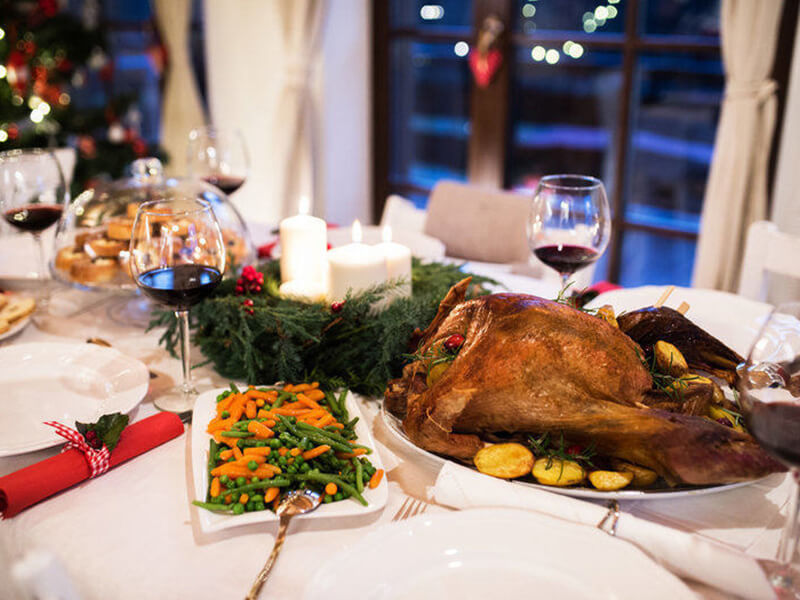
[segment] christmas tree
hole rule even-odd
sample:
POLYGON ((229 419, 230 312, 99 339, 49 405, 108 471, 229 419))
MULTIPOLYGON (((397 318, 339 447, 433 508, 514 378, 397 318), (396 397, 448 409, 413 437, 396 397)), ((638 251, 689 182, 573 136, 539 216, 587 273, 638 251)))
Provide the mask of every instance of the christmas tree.
POLYGON ((0 151, 18 148, 71 146, 78 151, 72 187, 73 197, 87 187, 92 187, 102 180, 120 178, 124 173, 125 167, 139 156, 152 155, 165 159, 157 147, 149 147, 139 134, 138 125, 140 118, 130 96, 113 96, 114 61, 108 56, 106 38, 98 27, 61 10, 56 0, 0 0, 0 151))

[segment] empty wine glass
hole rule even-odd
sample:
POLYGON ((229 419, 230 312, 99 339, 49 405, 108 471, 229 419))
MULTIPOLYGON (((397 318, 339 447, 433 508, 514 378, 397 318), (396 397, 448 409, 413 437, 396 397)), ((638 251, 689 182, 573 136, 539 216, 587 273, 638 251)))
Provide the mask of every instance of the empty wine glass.
POLYGON ((38 257, 37 277, 43 282, 40 292, 40 307, 44 308, 48 302, 50 289, 47 263, 41 233, 59 221, 69 197, 60 165, 53 152, 42 149, 27 149, 25 150, 12 150, 0 153, 0 209, 6 222, 19 230, 31 233, 35 240, 38 257))
POLYGON ((541 178, 533 197, 528 225, 529 246, 538 259, 558 272, 561 277, 562 288, 566 287, 570 278, 574 273, 598 260, 605 250, 609 240, 611 224, 609 207, 603 182, 593 177, 578 175, 552 175, 541 178))
POLYGON ((800 303, 779 305, 771 314, 757 336, 745 364, 739 366, 739 379, 737 387, 740 393, 740 406, 751 434, 767 452, 790 468, 793 481, 786 519, 777 554, 777 566, 768 570, 768 576, 780 598, 800 598, 800 573, 791 568, 800 531, 798 524, 798 475, 800 467, 800 303))
POLYGON ((249 158, 243 135, 239 130, 230 130, 222 129, 212 125, 196 128, 190 132, 187 156, 188 162, 187 167, 189 176, 201 179, 219 188, 227 195, 231 195, 243 185, 249 173, 249 158))
POLYGON ((179 320, 183 377, 182 384, 169 393, 155 398, 156 407, 166 411, 180 413, 191 410, 198 393, 192 383, 190 356, 189 308, 209 295, 219 284, 225 271, 226 251, 219 224, 209 203, 201 199, 177 198, 145 202, 138 208, 133 227, 130 248, 131 274, 142 292, 157 302, 174 310, 179 320))

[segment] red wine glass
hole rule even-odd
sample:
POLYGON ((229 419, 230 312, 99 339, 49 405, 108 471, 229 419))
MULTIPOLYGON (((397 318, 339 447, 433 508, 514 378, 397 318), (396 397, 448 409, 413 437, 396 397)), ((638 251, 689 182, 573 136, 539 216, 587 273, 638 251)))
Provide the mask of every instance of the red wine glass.
POLYGON ((140 290, 151 299, 174 310, 179 321, 183 377, 182 384, 169 393, 155 398, 156 407, 166 411, 180 413, 191 410, 198 393, 192 382, 190 356, 189 308, 211 294, 220 282, 225 269, 226 257, 225 245, 219 224, 209 203, 201 199, 176 198, 146 202, 138 208, 133 227, 130 248, 131 273, 140 290))
POLYGON ((791 303, 778 306, 769 316, 757 337, 746 361, 738 370, 739 403, 749 431, 765 450, 789 468, 794 482, 787 508, 786 520, 776 556, 777 563, 767 568, 767 574, 779 598, 800 598, 800 573, 791 568, 800 532, 798 525, 798 494, 798 475, 800 471, 800 303, 791 303))
POLYGON ((575 272, 590 265, 600 258, 608 244, 610 233, 610 211, 603 182, 593 177, 578 175, 552 175, 541 178, 533 197, 528 225, 529 245, 535 256, 545 264, 558 272, 561 277, 562 288, 566 288, 570 278, 575 272))
MULTIPOLYGON (((35 239, 38 256, 38 278, 44 281, 48 278, 48 270, 42 237, 43 232, 58 222, 65 206, 68 202, 69 196, 59 162, 53 152, 43 149, 27 149, 23 150, 12 150, 0 153, 0 209, 6 222, 18 230, 31 233, 35 239)), ((42 285, 40 304, 46 305, 49 294, 49 284, 42 285)))
POLYGON ((229 196, 239 189, 245 182, 249 172, 249 158, 243 135, 239 130, 226 130, 210 125, 195 129, 190 132, 187 156, 188 162, 187 168, 190 177, 199 178, 220 189, 229 196))

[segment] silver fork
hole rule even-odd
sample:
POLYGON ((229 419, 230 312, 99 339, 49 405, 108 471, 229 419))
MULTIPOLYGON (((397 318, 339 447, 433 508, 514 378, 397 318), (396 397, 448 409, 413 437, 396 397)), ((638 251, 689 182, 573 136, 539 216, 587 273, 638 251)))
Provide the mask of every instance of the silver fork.
POLYGON ((424 513, 428 506, 427 502, 410 497, 406 498, 406 499, 392 519, 392 522, 408 519, 409 518, 424 513))

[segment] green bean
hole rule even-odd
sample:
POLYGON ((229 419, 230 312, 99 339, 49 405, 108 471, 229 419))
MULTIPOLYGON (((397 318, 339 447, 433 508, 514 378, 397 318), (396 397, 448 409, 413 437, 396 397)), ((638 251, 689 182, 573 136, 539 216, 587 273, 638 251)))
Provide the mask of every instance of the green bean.
POLYGON ((363 482, 363 467, 361 462, 357 457, 353 459, 355 466, 355 480, 356 488, 359 493, 362 493, 364 489, 363 482))
POLYGON ((230 385, 230 386, 232 392, 237 394, 241 393, 239 389, 235 384, 236 383, 231 382, 230 385))
POLYGON ((255 435, 249 432, 235 431, 224 431, 219 434, 223 437, 245 438, 255 435))
POLYGON ((344 452, 351 452, 355 448, 364 448, 371 454, 371 449, 366 446, 356 444, 354 445, 349 443, 349 440, 336 433, 330 432, 301 422, 296 425, 297 429, 302 431, 304 435, 308 435, 309 438, 313 439, 312 435, 316 434, 317 436, 326 438, 326 442, 334 448, 344 452))
POLYGON ((212 437, 209 446, 209 452, 208 467, 209 471, 215 468, 216 464, 216 456, 218 452, 218 444, 212 437))
MULTIPOLYGON (((316 431, 308 430, 303 427, 303 435, 313 442, 314 442, 320 445, 329 445, 332 449, 343 452, 351 452, 353 447, 348 444, 344 443, 326 436, 322 430, 317 429, 316 431)), ((299 423, 298 427, 305 424, 299 423)), ((311 429, 316 429, 311 426, 311 429)))
POLYGON ((262 480, 256 483, 250 483, 229 489, 225 493, 225 495, 230 494, 247 492, 248 493, 257 490, 263 490, 272 487, 285 487, 291 484, 291 482, 286 476, 276 476, 275 478, 262 480))
POLYGON ((306 474, 293 474, 289 477, 302 481, 308 480, 327 484, 325 483, 333 482, 341 489, 346 491, 358 500, 362 505, 367 506, 368 504, 361 494, 352 486, 347 483, 337 476, 327 474, 310 472, 306 474))
POLYGON ((348 393, 348 389, 344 389, 341 393, 338 399, 338 403, 341 409, 342 421, 348 420, 349 416, 346 406, 346 398, 348 393))
POLYGON ((279 392, 277 400, 272 404, 272 408, 277 408, 281 406, 284 402, 294 396, 292 393, 284 391, 279 392))
POLYGON ((201 502, 196 500, 191 503, 198 507, 203 508, 210 511, 217 512, 231 512, 231 511, 228 505, 217 504, 213 503, 201 502))

